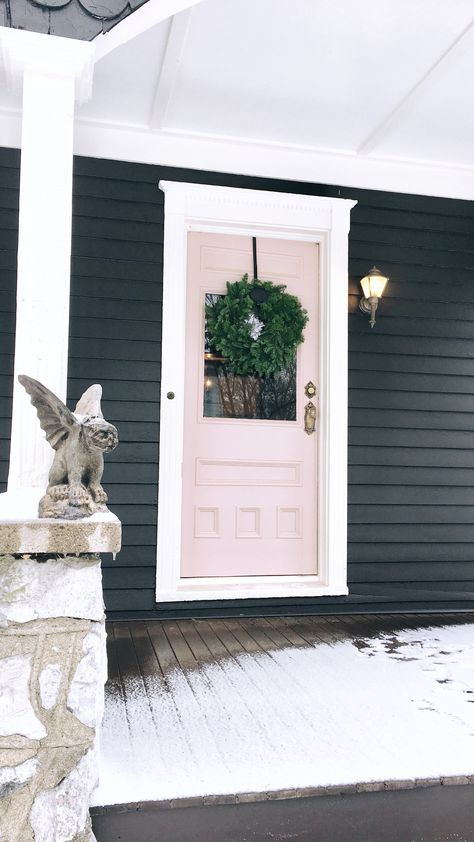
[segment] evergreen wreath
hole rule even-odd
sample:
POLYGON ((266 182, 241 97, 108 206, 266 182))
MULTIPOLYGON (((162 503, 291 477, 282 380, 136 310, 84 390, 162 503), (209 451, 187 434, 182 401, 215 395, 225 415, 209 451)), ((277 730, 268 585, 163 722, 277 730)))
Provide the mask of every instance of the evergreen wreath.
POLYGON ((308 321, 308 315, 297 297, 286 292, 286 286, 259 280, 249 281, 247 273, 239 282, 227 282, 227 294, 206 307, 206 331, 210 346, 222 354, 228 370, 234 374, 268 376, 283 370, 292 362, 297 346, 304 340, 303 331, 308 321))

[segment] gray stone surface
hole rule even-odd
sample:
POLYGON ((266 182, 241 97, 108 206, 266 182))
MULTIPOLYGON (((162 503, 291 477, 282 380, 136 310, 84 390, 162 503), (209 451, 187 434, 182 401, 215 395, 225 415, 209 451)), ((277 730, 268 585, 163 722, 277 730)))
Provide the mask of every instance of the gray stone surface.
POLYGON ((9 623, 0 633, 0 678, 5 683, 0 689, 0 698, 5 706, 5 714, 0 708, 0 719, 3 724, 0 735, 0 838, 6 842, 57 842, 61 840, 90 841, 91 835, 88 813, 91 792, 97 781, 95 753, 96 731, 101 719, 103 706, 102 696, 106 667, 104 623, 81 619, 61 618, 42 619, 21 624, 9 623), (74 704, 69 704, 72 689, 74 704))
POLYGON ((49 710, 54 707, 57 702, 60 688, 63 676, 60 664, 49 664, 39 673, 39 680, 41 704, 45 710, 49 710))
POLYGON ((106 677, 105 624, 99 551, 119 552, 122 525, 110 512, 98 513, 89 518, 71 521, 36 519, 30 515, 36 491, 26 488, 24 493, 0 495, 0 842, 94 842, 89 815, 91 794, 97 782, 96 737, 103 713, 103 687, 106 677))
POLYGON ((7 766, 0 768, 0 798, 4 797, 13 793, 31 779, 37 770, 38 764, 37 758, 31 758, 16 766, 7 766))
POLYGON ((118 433, 116 428, 104 420, 101 409, 102 387, 97 383, 88 388, 79 401, 73 413, 63 402, 40 382, 25 375, 19 375, 18 379, 28 393, 48 442, 55 451, 53 463, 49 473, 47 489, 39 504, 39 517, 75 520, 106 511, 107 496, 101 485, 101 481, 104 467, 103 454, 114 449, 118 443, 118 433))
POLYGON ((32 668, 32 657, 28 655, 18 655, 0 659, 0 736, 19 735, 32 739, 40 739, 47 736, 46 729, 37 716, 30 700, 30 680, 32 668))
POLYGON ((0 516, 0 554, 65 554, 98 553, 109 552, 116 554, 121 548, 121 524, 117 517, 108 511, 107 513, 98 513, 85 519, 74 521, 31 518, 23 520, 15 520, 0 516))
MULTIPOLYGON (((89 815, 91 794, 97 782, 96 746, 98 728, 103 714, 103 687, 106 677, 105 633, 100 564, 98 556, 55 558, 43 560, 16 557, 0 555, 0 611, 4 614, 0 629, 0 842, 94 842, 89 815)), ((68 525, 78 529, 79 521, 68 525)))
POLYGON ((100 559, 97 555, 88 556, 59 558, 39 562, 32 558, 15 558, 11 556, 0 556, 0 617, 10 622, 23 623, 42 618, 77 617, 100 622, 104 616, 100 559))
POLYGON ((74 675, 67 698, 67 707, 84 725, 95 727, 97 720, 102 720, 104 703, 103 686, 107 679, 107 665, 104 656, 106 644, 106 637, 104 625, 96 622, 84 639, 83 646, 84 657, 80 660, 74 675))
POLYGON ((42 792, 35 798, 31 811, 30 820, 34 835, 35 842, 83 842, 89 842, 91 835, 91 826, 89 814, 89 795, 96 782, 97 774, 95 752, 92 747, 60 784, 52 789, 42 792))

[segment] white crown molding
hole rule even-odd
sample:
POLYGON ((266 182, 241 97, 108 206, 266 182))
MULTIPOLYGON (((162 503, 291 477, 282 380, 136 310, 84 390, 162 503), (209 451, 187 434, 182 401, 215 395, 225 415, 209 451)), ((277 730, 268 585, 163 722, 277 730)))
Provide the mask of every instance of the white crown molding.
POLYGON ((91 98, 95 53, 96 48, 94 43, 4 27, 0 27, 0 55, 8 87, 14 92, 21 91, 25 72, 54 77, 75 79, 75 98, 78 103, 85 103, 91 98))
POLYGON ((159 186, 166 196, 166 214, 178 214, 184 217, 208 219, 215 217, 220 225, 224 219, 226 225, 233 224, 241 226, 246 212, 248 216, 251 207, 251 227, 283 225, 287 236, 292 229, 312 232, 316 229, 327 230, 331 229, 333 222, 333 216, 341 207, 346 209, 344 233, 348 233, 350 224, 349 211, 357 203, 353 200, 290 193, 198 184, 161 180, 159 186))

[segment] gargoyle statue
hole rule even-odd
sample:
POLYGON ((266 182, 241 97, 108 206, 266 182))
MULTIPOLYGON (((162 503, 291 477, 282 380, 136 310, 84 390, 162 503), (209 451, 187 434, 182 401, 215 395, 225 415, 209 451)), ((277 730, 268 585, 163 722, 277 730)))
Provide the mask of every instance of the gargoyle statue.
POLYGON ((89 516, 98 511, 107 511, 107 496, 100 483, 104 468, 103 453, 112 451, 118 445, 118 433, 116 428, 104 420, 100 406, 102 387, 97 384, 90 386, 82 396, 73 412, 57 397, 41 383, 25 375, 19 375, 18 379, 28 393, 48 442, 56 452, 49 474, 47 489, 39 504, 39 518, 55 518, 76 519, 89 516))

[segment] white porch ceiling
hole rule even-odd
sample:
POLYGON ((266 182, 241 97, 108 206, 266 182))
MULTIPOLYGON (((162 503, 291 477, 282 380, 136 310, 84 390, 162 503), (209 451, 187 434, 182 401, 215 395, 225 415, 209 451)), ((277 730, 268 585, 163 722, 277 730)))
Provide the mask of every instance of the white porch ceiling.
MULTIPOLYGON (((78 152, 114 157, 195 167, 216 169, 371 186, 474 198, 474 110, 472 106, 472 80, 474 76, 474 8, 472 0, 367 0, 204 0, 137 35, 102 57, 96 64, 92 101, 78 109, 78 152)), ((102 38, 110 38, 130 26, 133 15, 102 38)), ((5 95, 3 110, 19 106, 5 95)))

